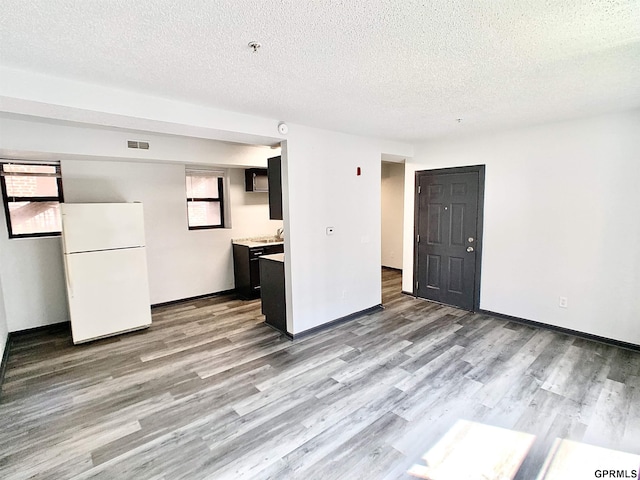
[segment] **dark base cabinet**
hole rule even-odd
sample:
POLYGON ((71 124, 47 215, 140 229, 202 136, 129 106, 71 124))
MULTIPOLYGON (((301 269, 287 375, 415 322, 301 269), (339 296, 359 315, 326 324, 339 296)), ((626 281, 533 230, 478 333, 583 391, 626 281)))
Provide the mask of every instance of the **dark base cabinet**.
POLYGON ((255 247, 250 247, 245 245, 233 244, 233 252, 235 285, 236 291, 239 296, 244 299, 252 299, 259 298, 261 289, 260 274, 259 257, 267 254, 284 253, 284 245, 280 244, 255 247))
POLYGON ((268 257, 264 257, 259 260, 260 266, 260 273, 262 289, 262 311, 265 316, 265 322, 283 333, 288 334, 287 329, 286 314, 285 291, 284 262, 279 260, 275 260, 268 257))

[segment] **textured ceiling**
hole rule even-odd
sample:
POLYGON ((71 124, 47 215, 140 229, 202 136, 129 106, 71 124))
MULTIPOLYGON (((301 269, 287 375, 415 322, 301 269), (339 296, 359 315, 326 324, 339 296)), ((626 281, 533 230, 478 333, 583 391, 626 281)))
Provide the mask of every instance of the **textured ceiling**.
POLYGON ((412 141, 459 131, 474 131, 553 120, 640 106, 640 0, 442 0, 438 1, 386 0, 134 0, 1 0, 0 64, 8 66, 178 99, 209 106, 352 133, 412 141), (256 54, 246 44, 255 39, 263 44, 256 54))

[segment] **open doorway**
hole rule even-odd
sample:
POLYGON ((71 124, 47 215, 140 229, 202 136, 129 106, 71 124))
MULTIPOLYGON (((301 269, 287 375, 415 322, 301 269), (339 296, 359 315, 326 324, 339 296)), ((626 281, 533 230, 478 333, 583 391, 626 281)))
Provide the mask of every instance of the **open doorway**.
POLYGON ((404 193, 405 171, 405 164, 403 159, 402 161, 382 161, 381 166, 381 256, 382 278, 382 303, 386 303, 401 293, 403 253, 404 193))

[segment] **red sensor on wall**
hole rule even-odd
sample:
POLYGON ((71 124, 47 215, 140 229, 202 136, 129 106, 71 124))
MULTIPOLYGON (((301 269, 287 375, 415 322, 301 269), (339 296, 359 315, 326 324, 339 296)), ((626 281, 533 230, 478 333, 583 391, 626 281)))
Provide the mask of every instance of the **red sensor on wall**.
POLYGON ((357 167, 357 176, 360 176, 361 174, 361 167, 357 167))

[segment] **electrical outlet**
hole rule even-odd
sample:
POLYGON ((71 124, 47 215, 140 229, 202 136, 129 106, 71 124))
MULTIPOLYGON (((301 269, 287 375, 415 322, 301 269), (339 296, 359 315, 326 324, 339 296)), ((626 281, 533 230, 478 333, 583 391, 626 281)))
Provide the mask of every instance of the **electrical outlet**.
POLYGON ((568 301, 567 297, 561 297, 563 296, 559 297, 559 304, 558 304, 560 308, 568 308, 568 301))

